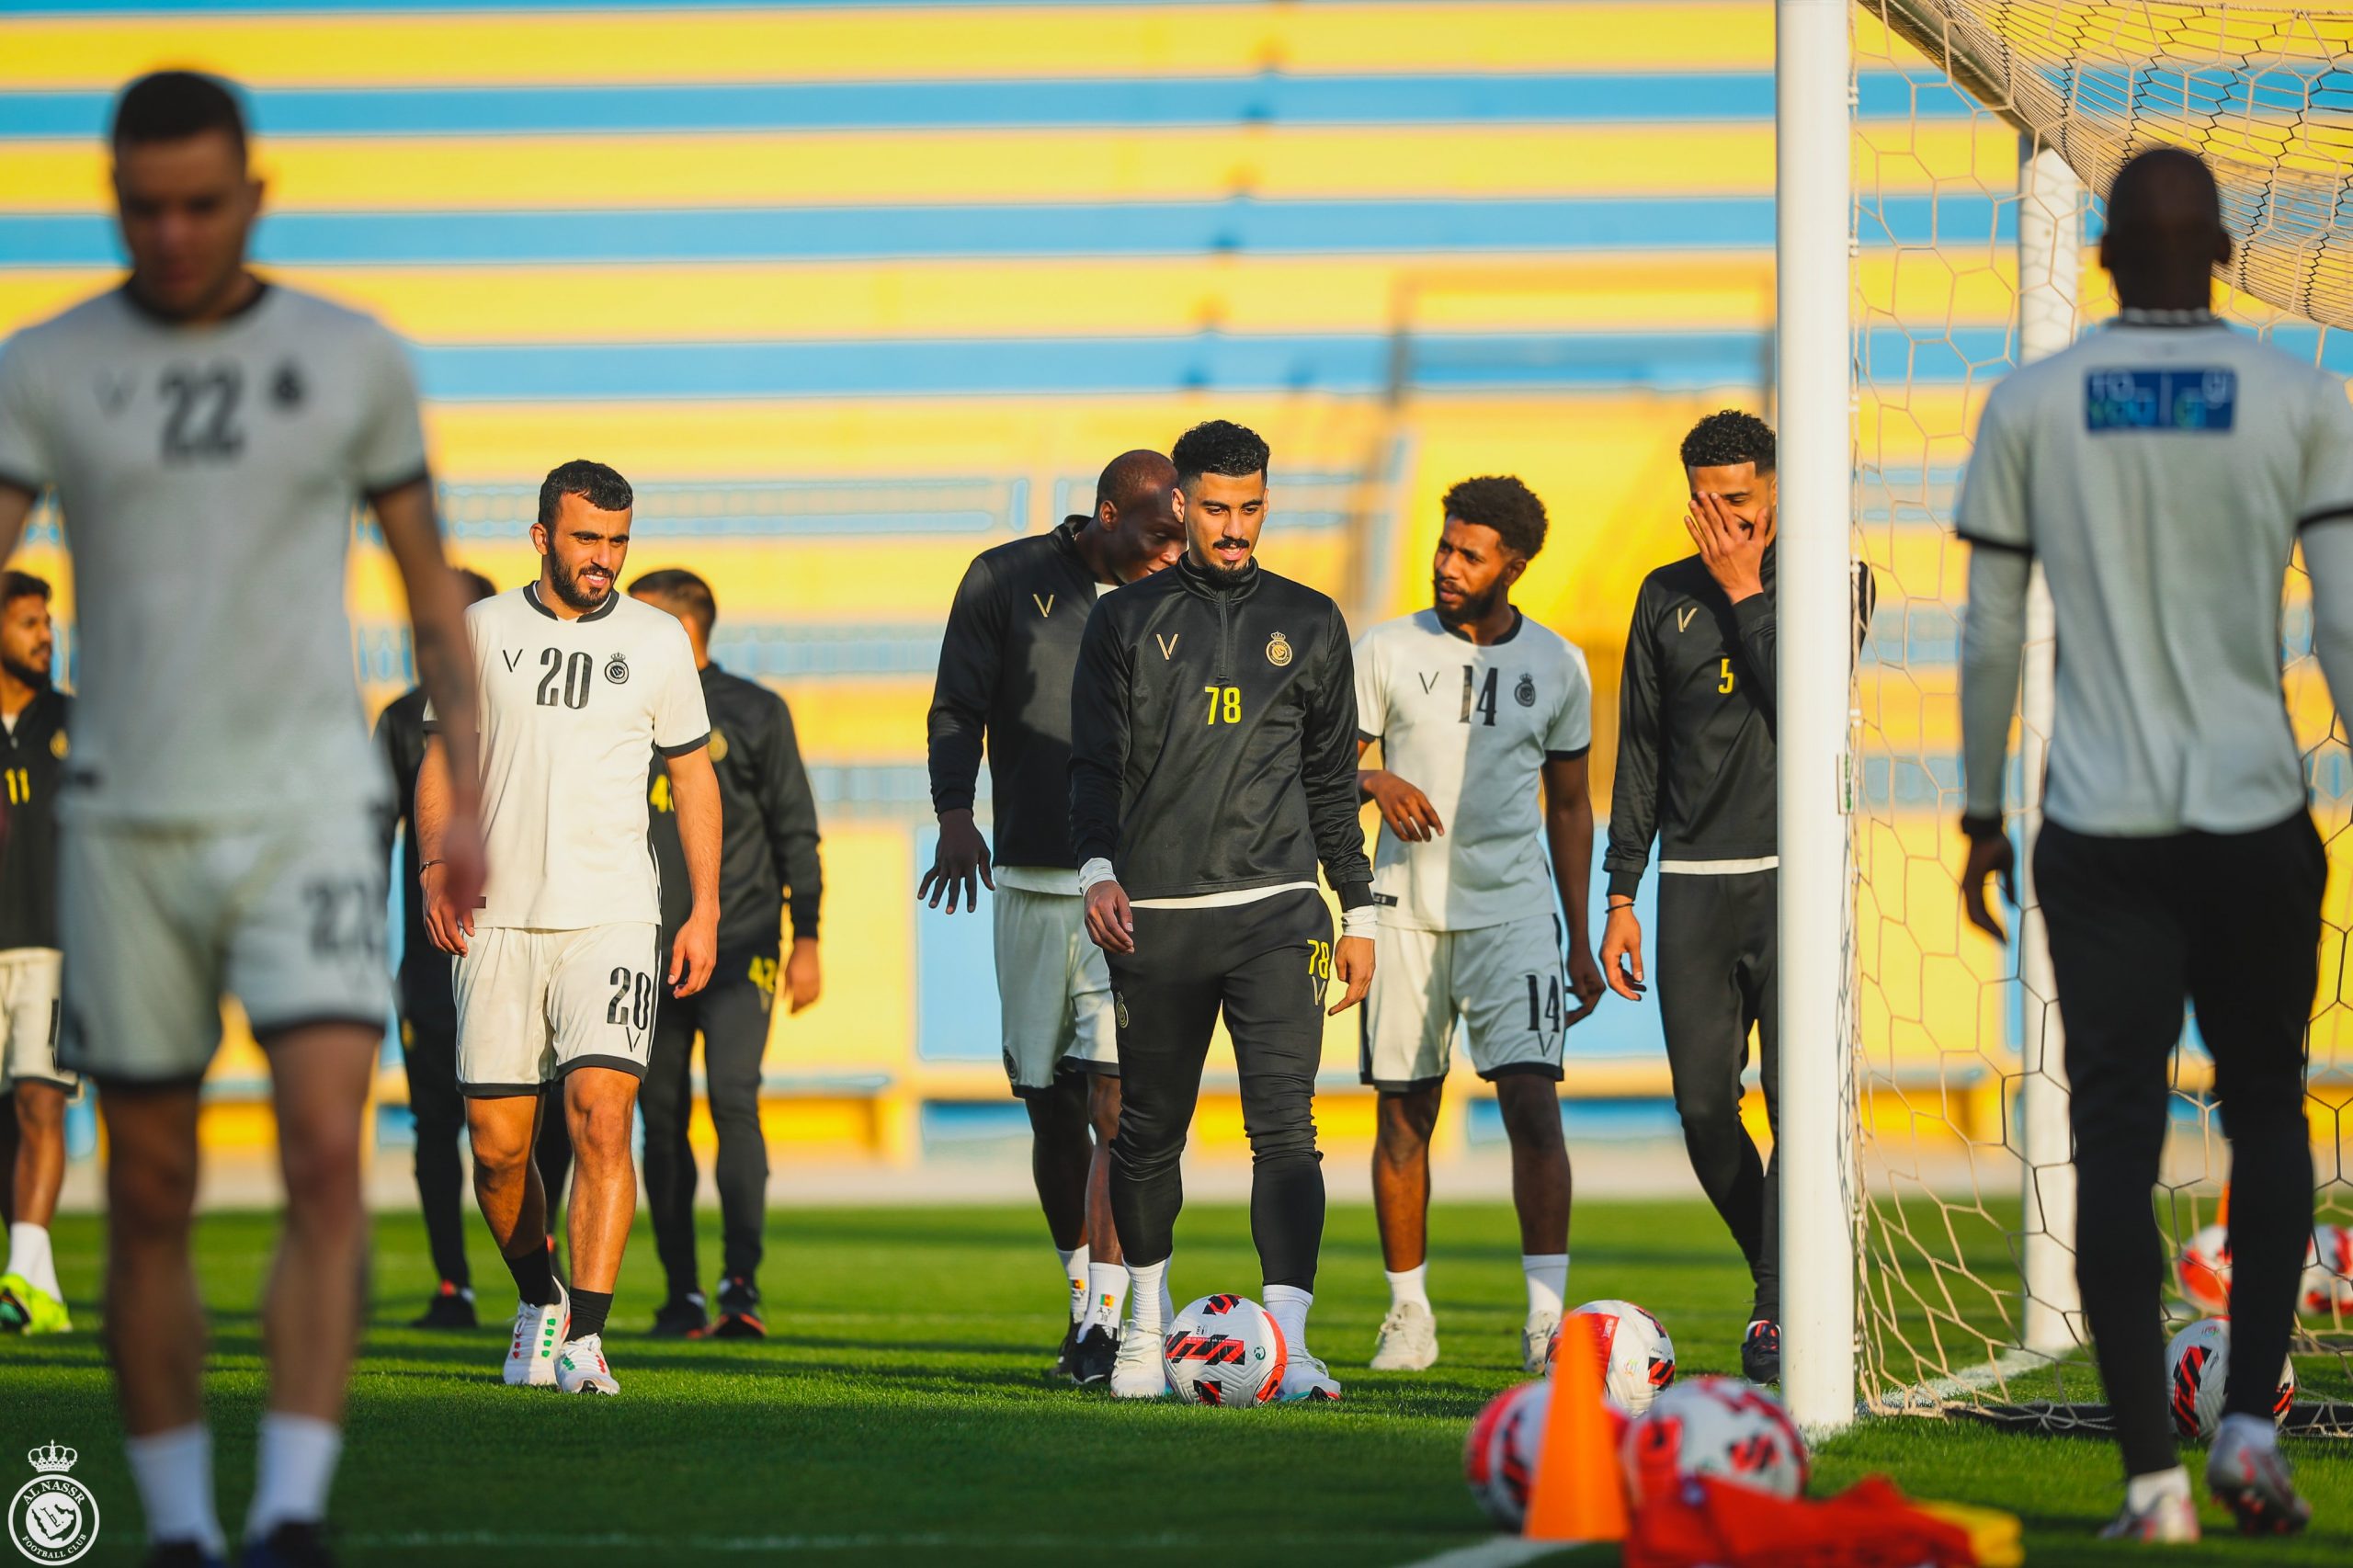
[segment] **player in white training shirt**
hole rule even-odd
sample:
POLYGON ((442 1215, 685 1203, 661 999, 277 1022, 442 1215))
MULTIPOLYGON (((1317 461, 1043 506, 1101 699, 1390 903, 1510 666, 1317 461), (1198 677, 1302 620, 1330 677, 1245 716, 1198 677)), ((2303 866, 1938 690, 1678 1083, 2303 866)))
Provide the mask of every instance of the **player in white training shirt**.
MULTIPOLYGON (((440 550, 414 385, 400 345, 374 321, 248 273, 244 247, 260 206, 237 99, 218 81, 165 72, 126 87, 111 124, 114 186, 132 272, 124 285, 17 335, 0 355, 0 551, 13 550, 34 498, 54 488, 74 560, 79 622, 79 699, 60 806, 64 1007, 58 1060, 97 1082, 108 1135, 108 1334, 135 1480, 152 1540, 188 1561, 219 1561, 225 1546, 214 1506, 199 1379, 206 1335, 188 1243, 197 1177, 199 1087, 218 1043, 222 994, 239 997, 269 1061, 287 1200, 286 1236, 264 1303, 271 1384, 244 1562, 324 1562, 319 1537, 362 1299, 361 1118, 389 1006, 385 867, 376 824, 391 789, 369 743, 343 604, 353 509, 370 504, 405 583, 421 680, 471 734, 473 700, 456 591, 440 550)), ((469 900, 483 870, 471 788, 450 802, 445 874, 469 900)))
POLYGON ((508 1385, 559 1386, 564 1392, 618 1392, 600 1344, 637 1195, 631 1142, 638 1086, 648 1067, 660 984, 682 998, 704 988, 716 960, 722 810, 700 678, 684 627, 669 613, 614 591, 627 553, 633 494, 626 480, 606 465, 577 460, 552 470, 542 484, 532 538, 543 559, 539 580, 467 610, 481 699, 483 821, 494 868, 479 908, 458 903, 440 877, 438 824, 449 781, 435 717, 415 801, 427 925, 436 945, 456 955, 457 1080, 466 1100, 478 1199, 520 1296, 504 1375, 508 1385), (572 1291, 553 1279, 547 1244, 547 1199, 532 1156, 542 1084, 560 1079, 577 1172, 569 1210, 572 1291), (658 949, 660 892, 643 798, 648 756, 666 758, 693 908, 665 960, 658 949))
POLYGON ((1373 627, 1358 641, 1355 660, 1360 750, 1379 742, 1383 767, 1359 773, 1384 822, 1374 865, 1381 952, 1364 1022, 1362 1079, 1380 1092, 1372 1185, 1392 1300, 1370 1364, 1377 1369, 1423 1369, 1437 1361, 1436 1326, 1427 1290, 1427 1152, 1459 1018, 1479 1076, 1494 1084, 1510 1145, 1529 1302, 1522 1344, 1526 1367, 1538 1372, 1563 1310, 1571 1176, 1557 1099, 1565 1028, 1592 1010, 1605 985, 1589 947, 1586 913, 1594 825, 1587 783, 1591 686, 1582 652, 1513 608, 1508 595, 1545 540, 1543 504, 1516 477, 1480 477, 1460 483, 1445 496, 1445 522, 1433 563, 1433 608, 1373 627))

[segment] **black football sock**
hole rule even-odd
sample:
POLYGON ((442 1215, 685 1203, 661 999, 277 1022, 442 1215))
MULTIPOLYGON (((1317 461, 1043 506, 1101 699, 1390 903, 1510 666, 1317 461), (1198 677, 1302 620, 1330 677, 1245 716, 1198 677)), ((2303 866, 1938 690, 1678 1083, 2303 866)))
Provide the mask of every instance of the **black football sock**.
POLYGON ((517 1287, 519 1299, 528 1305, 545 1306, 553 1303, 557 1295, 550 1250, 545 1244, 531 1244, 522 1254, 504 1259, 517 1287))
POLYGON ((571 1324, 567 1338, 574 1340, 600 1335, 607 1322, 613 1298, 612 1293, 575 1289, 571 1295, 571 1324))

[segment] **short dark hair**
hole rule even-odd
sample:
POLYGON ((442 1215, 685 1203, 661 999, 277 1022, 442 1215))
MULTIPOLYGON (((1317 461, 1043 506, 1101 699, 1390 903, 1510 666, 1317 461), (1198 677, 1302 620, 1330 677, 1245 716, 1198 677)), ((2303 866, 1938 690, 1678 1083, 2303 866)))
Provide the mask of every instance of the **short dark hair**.
POLYGON ((620 512, 633 507, 633 491, 628 481, 610 466, 585 459, 575 459, 550 471, 540 491, 538 521, 544 526, 552 527, 560 515, 562 499, 567 495, 579 495, 600 511, 620 512))
POLYGON ((1683 440, 1680 452, 1682 464, 1688 469, 1732 466, 1753 461, 1759 474, 1773 472, 1776 460, 1776 433, 1763 420, 1746 412, 1727 409, 1708 415, 1698 422, 1683 440))
POLYGON ((1469 523, 1495 530, 1504 546, 1529 559, 1540 553, 1548 534, 1548 517, 1542 502, 1522 481, 1511 475, 1472 477, 1454 485, 1443 497, 1444 515, 1469 523))
POLYGON ((242 162, 247 152, 247 120, 234 88, 219 78, 189 71, 167 70, 142 75, 127 85, 117 98, 109 131, 109 144, 116 148, 144 143, 183 141, 218 130, 230 137, 242 162))
POLYGON ((699 575, 683 568, 660 569, 642 574, 631 583, 627 591, 633 597, 649 597, 666 602, 680 618, 695 621, 707 640, 716 620, 716 598, 707 582, 699 575))
POLYGON ((1196 426, 1180 437, 1169 453, 1181 485, 1205 474, 1242 478, 1268 472, 1271 451, 1267 442, 1253 430, 1227 420, 1211 420, 1196 426))
POLYGON ((52 597, 51 585, 45 580, 27 573, 11 569, 0 574, 0 608, 23 597, 33 597, 47 601, 52 597))
POLYGON ((495 596, 498 591, 494 582, 482 573, 467 568, 452 568, 460 583, 461 596, 467 604, 471 605, 495 596))

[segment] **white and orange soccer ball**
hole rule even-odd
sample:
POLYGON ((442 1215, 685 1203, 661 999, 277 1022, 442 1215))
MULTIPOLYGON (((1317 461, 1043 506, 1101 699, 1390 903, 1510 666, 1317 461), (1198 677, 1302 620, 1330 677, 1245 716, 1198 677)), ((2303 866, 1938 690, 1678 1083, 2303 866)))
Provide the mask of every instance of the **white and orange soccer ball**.
POLYGON ((1175 1395, 1183 1402, 1199 1404, 1256 1406, 1277 1400, 1287 1367, 1287 1346, 1279 1325, 1257 1302, 1239 1296, 1221 1294, 1197 1300, 1179 1312, 1165 1332, 1164 1342, 1167 1377, 1175 1395))
POLYGON ((2226 1227, 2219 1223, 2203 1226, 2182 1243, 2176 1262, 2177 1283, 2184 1298, 2198 1311, 2215 1316, 2228 1312, 2231 1276, 2231 1256, 2226 1227))
POLYGON ((1668 1495, 1682 1479, 1703 1475, 1790 1500, 1804 1493, 1811 1467, 1803 1441, 1779 1402, 1762 1389, 1736 1377, 1710 1375, 1681 1381, 1659 1392, 1649 1409, 1627 1426, 1622 1450, 1631 1497, 1638 1506, 1645 1497, 1668 1495))
MULTIPOLYGON (((2207 1318, 2180 1330, 2168 1344, 2166 1359, 2170 1414, 2177 1433, 2185 1440, 2210 1440, 2215 1434, 2222 1411, 2230 1349, 2230 1324, 2222 1318, 2207 1318)), ((2296 1384, 2291 1358, 2283 1364, 2272 1411, 2275 1423, 2283 1422, 2293 1403, 2296 1384)))
MULTIPOLYGON (((2308 1244, 2298 1298, 2298 1312, 2309 1316, 2353 1312, 2353 1231, 2332 1224, 2318 1224, 2308 1244)), ((2176 1262, 2177 1279, 2183 1297, 2198 1311, 2214 1318, 2229 1315, 2233 1261, 2225 1225, 2216 1224, 2201 1228, 2184 1243, 2176 1262)))
POLYGON ((1555 1330, 1547 1348, 1545 1366, 1549 1377, 1564 1335, 1586 1332, 1576 1320, 1588 1317, 1600 1324, 1605 1397, 1621 1415, 1637 1415, 1648 1409, 1659 1392, 1674 1382, 1677 1357, 1668 1333, 1655 1316, 1631 1301, 1611 1299, 1588 1302, 1574 1310, 1555 1330))
POLYGON ((2308 1254, 2300 1289, 2299 1312, 2312 1316, 2353 1313, 2353 1230, 2325 1222, 2315 1227, 2313 1244, 2308 1254))
MULTIPOLYGON (((1543 1448, 1552 1387, 1549 1380, 1514 1385, 1488 1402, 1474 1420, 1466 1437, 1464 1459, 1465 1482, 1483 1512, 1500 1528, 1513 1533, 1522 1529, 1543 1448)), ((1606 1407, 1609 1442, 1621 1443, 1627 1422, 1622 1414, 1606 1407)))

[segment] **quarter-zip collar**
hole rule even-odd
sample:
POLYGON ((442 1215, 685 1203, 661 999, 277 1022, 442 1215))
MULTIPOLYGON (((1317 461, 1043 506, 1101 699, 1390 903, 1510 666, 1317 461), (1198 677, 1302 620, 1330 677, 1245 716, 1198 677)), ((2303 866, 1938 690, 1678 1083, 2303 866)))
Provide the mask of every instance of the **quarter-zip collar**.
POLYGON ((1254 595, 1260 582, 1260 573, 1255 555, 1237 578, 1231 578, 1200 567, 1191 560, 1189 550, 1179 557, 1173 568, 1188 590, 1213 601, 1238 602, 1254 595))

